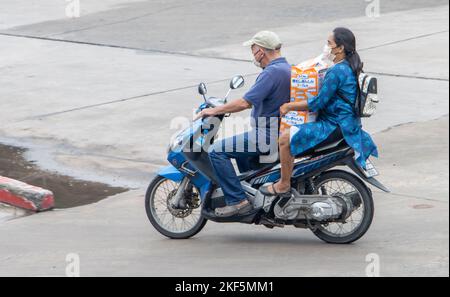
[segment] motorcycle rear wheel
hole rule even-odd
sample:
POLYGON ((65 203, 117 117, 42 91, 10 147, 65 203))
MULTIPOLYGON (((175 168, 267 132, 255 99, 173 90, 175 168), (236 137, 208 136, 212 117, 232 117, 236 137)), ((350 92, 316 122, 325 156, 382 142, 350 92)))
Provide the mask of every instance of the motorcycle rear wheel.
POLYGON ((328 243, 337 244, 349 244, 355 242, 365 235, 372 223, 374 214, 374 205, 371 191, 367 187, 359 178, 354 175, 344 171, 337 170, 326 172, 317 178, 314 182, 316 190, 315 194, 336 195, 348 194, 353 193, 358 195, 352 195, 354 200, 354 204, 359 205, 345 221, 345 223, 331 223, 324 225, 316 225, 316 228, 312 230, 315 235, 322 240, 328 243))

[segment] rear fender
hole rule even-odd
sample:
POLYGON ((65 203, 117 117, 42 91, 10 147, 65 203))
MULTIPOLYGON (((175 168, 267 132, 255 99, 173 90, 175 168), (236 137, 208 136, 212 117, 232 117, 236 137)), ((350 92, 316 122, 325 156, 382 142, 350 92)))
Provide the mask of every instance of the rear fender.
POLYGON ((392 192, 385 186, 375 178, 373 177, 368 178, 364 173, 362 168, 358 165, 357 165, 356 161, 352 158, 353 159, 349 159, 345 162, 348 167, 358 175, 361 179, 375 187, 387 193, 388 193, 392 192))

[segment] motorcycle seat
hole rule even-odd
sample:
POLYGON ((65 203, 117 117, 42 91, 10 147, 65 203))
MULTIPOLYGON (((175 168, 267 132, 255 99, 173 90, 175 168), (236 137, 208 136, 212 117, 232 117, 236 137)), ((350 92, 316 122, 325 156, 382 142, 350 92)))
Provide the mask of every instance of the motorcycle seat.
POLYGON ((329 143, 324 143, 314 148, 314 152, 317 153, 334 149, 338 149, 347 146, 347 145, 346 141, 343 138, 336 141, 329 143))
POLYGON ((241 172, 240 176, 238 177, 240 180, 244 180, 253 175, 262 171, 270 170, 271 169, 279 164, 279 154, 277 151, 276 154, 269 155, 265 156, 264 155, 252 158, 251 157, 250 163, 250 167, 248 172, 241 172))
POLYGON ((325 141, 324 142, 309 150, 304 152, 296 157, 296 158, 303 157, 309 155, 320 155, 325 154, 342 149, 346 148, 350 148, 347 143, 343 137, 344 136, 340 136, 340 137, 325 141))

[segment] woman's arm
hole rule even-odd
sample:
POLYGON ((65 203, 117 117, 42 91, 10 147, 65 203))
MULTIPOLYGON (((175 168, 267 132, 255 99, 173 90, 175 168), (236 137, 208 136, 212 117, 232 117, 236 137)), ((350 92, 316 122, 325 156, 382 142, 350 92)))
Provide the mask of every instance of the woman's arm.
POLYGON ((307 101, 308 110, 312 112, 318 112, 326 108, 330 101, 336 94, 341 84, 340 80, 340 76, 345 76, 346 74, 342 72, 341 66, 335 66, 328 71, 325 77, 320 90, 318 96, 310 98, 307 101))
POLYGON ((287 103, 281 106, 280 111, 281 116, 283 116, 292 111, 307 111, 308 109, 308 103, 305 99, 304 101, 298 102, 293 102, 287 103))
POLYGON ((293 102, 284 104, 280 109, 281 117, 292 111, 308 111, 317 112, 322 109, 324 109, 330 100, 336 93, 339 87, 340 83, 339 76, 336 68, 332 68, 325 76, 321 90, 319 92, 318 96, 310 98, 306 100, 299 102, 293 102))

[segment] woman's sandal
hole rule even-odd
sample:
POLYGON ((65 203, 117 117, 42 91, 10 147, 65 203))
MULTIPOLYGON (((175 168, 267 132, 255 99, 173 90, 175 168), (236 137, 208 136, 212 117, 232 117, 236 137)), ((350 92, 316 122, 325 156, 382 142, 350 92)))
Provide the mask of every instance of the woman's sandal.
POLYGON ((270 185, 261 187, 259 190, 264 196, 275 196, 286 197, 290 197, 292 193, 291 194, 291 190, 287 191, 289 192, 279 193, 277 192, 274 186, 276 184, 272 184, 270 185), (272 188, 273 192, 270 192, 269 190, 270 186, 272 188))

